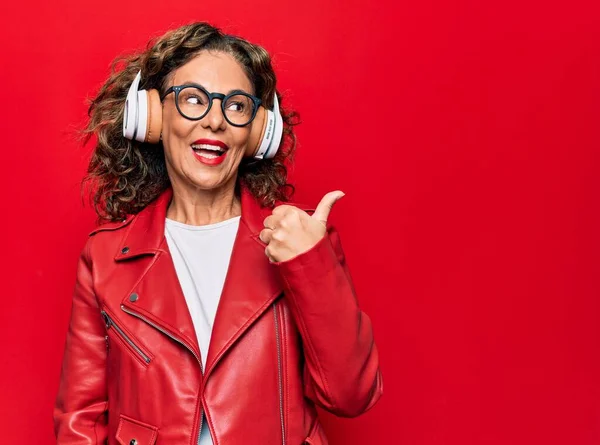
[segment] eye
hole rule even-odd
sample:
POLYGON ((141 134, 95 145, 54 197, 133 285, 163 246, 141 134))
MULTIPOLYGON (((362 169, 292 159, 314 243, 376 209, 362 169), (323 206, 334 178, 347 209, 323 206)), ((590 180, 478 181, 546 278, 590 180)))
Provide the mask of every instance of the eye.
POLYGON ((194 105, 204 105, 205 103, 203 98, 197 95, 187 95, 189 96, 185 97, 185 101, 189 104, 194 105))
POLYGON ((227 108, 228 110, 240 112, 244 110, 245 104, 244 104, 241 102, 229 102, 227 108))
POLYGON ((180 105, 193 106, 205 106, 208 102, 208 98, 204 92, 196 88, 191 87, 187 87, 180 92, 179 101, 180 105))
POLYGON ((242 95, 238 94, 230 97, 225 104, 225 108, 227 112, 239 114, 244 114, 251 113, 252 109, 252 103, 249 97, 242 95))

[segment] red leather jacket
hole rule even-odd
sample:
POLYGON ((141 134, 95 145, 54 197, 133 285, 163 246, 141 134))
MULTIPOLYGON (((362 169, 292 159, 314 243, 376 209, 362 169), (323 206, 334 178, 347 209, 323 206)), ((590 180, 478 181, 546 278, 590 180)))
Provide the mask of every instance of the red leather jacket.
POLYGON ((59 444, 196 445, 202 422, 209 426, 215 445, 327 444, 314 404, 339 416, 353 417, 371 408, 382 394, 382 381, 370 319, 359 308, 337 232, 329 225, 326 235, 310 250, 286 262, 270 263, 258 236, 271 209, 261 207, 244 186, 241 193, 242 215, 214 325, 205 370, 201 369, 200 354, 195 332, 164 236, 165 215, 172 193, 170 188, 139 213, 122 222, 103 225, 92 232, 80 258, 58 394, 54 411, 55 431, 59 444))

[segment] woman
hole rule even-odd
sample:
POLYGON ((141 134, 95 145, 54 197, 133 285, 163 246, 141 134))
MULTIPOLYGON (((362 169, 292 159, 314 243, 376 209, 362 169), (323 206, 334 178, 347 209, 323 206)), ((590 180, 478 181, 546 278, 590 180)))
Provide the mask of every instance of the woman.
POLYGON ((327 444, 314 405, 341 416, 354 417, 373 407, 383 390, 370 319, 359 309, 337 232, 327 223, 328 213, 342 192, 327 193, 315 210, 289 203, 285 163, 294 151, 293 113, 280 113, 273 69, 267 51, 240 38, 224 34, 204 22, 174 29, 155 41, 144 53, 128 58, 123 69, 112 74, 91 105, 87 132, 99 138, 88 170, 96 188, 94 200, 99 217, 109 220, 92 232, 81 255, 59 389, 54 414, 58 444, 227 444, 327 444))

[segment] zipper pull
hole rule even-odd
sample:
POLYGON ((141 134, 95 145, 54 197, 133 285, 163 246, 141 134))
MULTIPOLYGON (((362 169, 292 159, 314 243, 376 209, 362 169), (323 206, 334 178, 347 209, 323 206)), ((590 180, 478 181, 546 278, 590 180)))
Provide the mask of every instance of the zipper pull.
MULTIPOLYGON (((102 315, 107 331, 110 328, 111 324, 111 320, 105 311, 101 311, 101 315, 102 315)), ((109 350, 109 339, 108 335, 105 335, 106 349, 109 350)))
POLYGON ((101 311, 101 314, 104 320, 107 330, 111 327, 112 323, 112 321, 105 311, 101 311))

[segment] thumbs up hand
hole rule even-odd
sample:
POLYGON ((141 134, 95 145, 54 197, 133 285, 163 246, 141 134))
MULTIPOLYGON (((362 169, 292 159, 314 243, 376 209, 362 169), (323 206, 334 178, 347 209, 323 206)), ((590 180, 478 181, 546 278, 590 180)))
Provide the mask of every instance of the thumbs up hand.
POLYGON ((312 215, 294 206, 288 205, 282 205, 275 207, 271 215, 266 218, 263 223, 265 228, 260 233, 259 238, 267 245, 265 253, 271 262, 280 262, 288 260, 312 248, 326 234, 326 225, 329 214, 335 202, 345 195, 340 191, 334 191, 326 194, 320 202, 312 215))

